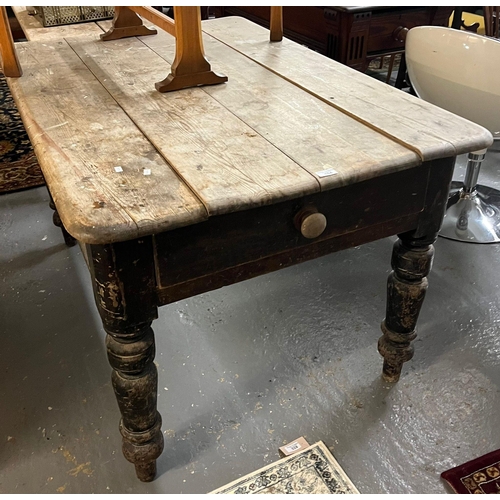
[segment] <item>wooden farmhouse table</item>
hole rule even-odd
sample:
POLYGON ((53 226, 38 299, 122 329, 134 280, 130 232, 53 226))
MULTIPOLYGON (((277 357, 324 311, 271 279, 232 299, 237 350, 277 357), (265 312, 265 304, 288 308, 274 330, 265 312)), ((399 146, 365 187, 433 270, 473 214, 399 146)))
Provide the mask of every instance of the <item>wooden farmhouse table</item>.
POLYGON ((166 76, 174 57, 175 39, 166 33, 104 42, 93 34, 16 44, 24 76, 7 79, 36 153, 68 241, 75 239, 85 249, 97 306, 107 335, 107 348, 114 388, 122 416, 120 427, 125 458, 135 464, 140 480, 153 480, 156 460, 163 450, 161 418, 156 409, 157 387, 154 334, 151 327, 159 306, 337 251, 397 234, 388 284, 387 308, 378 348, 384 359, 383 373, 387 381, 398 380, 403 363, 412 357, 416 323, 427 285, 436 235, 442 221, 456 155, 488 147, 492 142, 491 134, 479 126, 393 88, 289 40, 270 43, 268 30, 239 17, 203 21, 203 43, 213 70, 228 76, 227 83, 164 93, 157 92, 153 84, 166 76))

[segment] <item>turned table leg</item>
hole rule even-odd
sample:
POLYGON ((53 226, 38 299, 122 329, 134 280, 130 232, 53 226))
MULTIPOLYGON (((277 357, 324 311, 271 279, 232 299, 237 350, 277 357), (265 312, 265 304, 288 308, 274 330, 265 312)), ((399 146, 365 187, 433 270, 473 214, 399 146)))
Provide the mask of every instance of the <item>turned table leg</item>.
POLYGON ((413 241, 405 239, 404 235, 400 235, 400 239, 394 245, 391 263, 393 270, 388 279, 387 288, 387 305, 386 316, 381 326, 383 335, 379 340, 378 348, 380 353, 384 358, 383 373, 384 379, 390 382, 395 382, 399 380, 403 363, 410 360, 413 356, 414 350, 411 343, 416 337, 416 324, 428 285, 426 277, 431 269, 434 250, 432 245, 425 244, 420 246, 413 241))
POLYGON ((391 264, 393 270, 388 279, 386 316, 381 325, 383 334, 378 343, 378 350, 384 358, 383 377, 387 382, 395 382, 399 380, 403 364, 413 357, 414 350, 412 342, 416 337, 416 324, 428 287, 427 276, 431 270, 434 252, 434 244, 444 216, 455 161, 454 157, 425 162, 420 168, 428 168, 428 182, 425 203, 415 230, 399 235, 399 240, 394 244, 391 264))
POLYGON ((54 211, 53 216, 53 221, 54 225, 60 228, 62 232, 65 243, 68 247, 72 247, 76 244, 76 240, 68 233, 61 220, 53 199, 49 191, 50 202, 49 203, 50 208, 54 211))
POLYGON ((126 459, 135 465, 137 477, 142 481, 152 481, 156 474, 156 460, 161 454, 163 450, 163 437, 161 431, 161 418, 156 408, 157 398, 157 371, 153 361, 155 353, 154 333, 149 324, 137 325, 132 331, 124 332, 116 332, 106 328, 107 336, 106 342, 109 362, 113 369, 112 382, 122 417, 120 424, 120 432, 123 438, 123 453, 126 459))
POLYGON ((113 369, 112 382, 121 415, 120 430, 123 440, 123 453, 126 459, 135 465, 137 477, 142 481, 152 481, 156 474, 156 460, 163 452, 163 436, 161 430, 161 418, 156 408, 157 398, 157 371, 154 363, 155 349, 154 334, 150 324, 157 314, 151 237, 112 245, 89 245, 90 265, 96 303, 107 335, 106 344, 109 362, 113 369))

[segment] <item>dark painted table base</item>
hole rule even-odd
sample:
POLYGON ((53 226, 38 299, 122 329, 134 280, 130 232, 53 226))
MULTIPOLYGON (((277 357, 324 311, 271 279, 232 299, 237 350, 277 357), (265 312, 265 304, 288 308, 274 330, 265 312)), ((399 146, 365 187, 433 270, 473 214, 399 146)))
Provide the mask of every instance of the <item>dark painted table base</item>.
POLYGON ((125 458, 135 464, 137 475, 141 481, 153 481, 156 471, 156 461, 163 449, 161 418, 156 408, 157 390, 157 371, 154 363, 155 349, 154 334, 151 327, 159 306, 324 255, 396 234, 400 237, 393 247, 392 272, 388 279, 387 308, 378 349, 384 358, 383 375, 388 382, 397 382, 404 363, 413 357, 412 341, 416 336, 416 323, 427 287, 427 276, 431 269, 434 243, 444 214, 455 158, 447 158, 424 163, 417 167, 295 200, 212 218, 205 222, 160 234, 118 243, 86 246, 96 303, 107 335, 108 359, 113 369, 112 381, 122 418, 120 424, 125 458), (294 226, 293 217, 300 210, 311 205, 326 215, 328 223, 325 233, 313 240, 306 240, 294 226))

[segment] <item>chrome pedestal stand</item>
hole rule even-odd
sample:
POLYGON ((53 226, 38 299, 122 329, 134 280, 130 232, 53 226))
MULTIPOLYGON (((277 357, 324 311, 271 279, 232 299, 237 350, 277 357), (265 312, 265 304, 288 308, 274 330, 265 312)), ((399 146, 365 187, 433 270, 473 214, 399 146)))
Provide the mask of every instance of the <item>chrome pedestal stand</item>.
POLYGON ((476 243, 493 243, 500 242, 500 191, 495 189, 477 184, 481 164, 485 157, 486 149, 469 154, 467 167, 464 182, 452 182, 447 208, 439 235, 446 238, 461 241, 476 243))

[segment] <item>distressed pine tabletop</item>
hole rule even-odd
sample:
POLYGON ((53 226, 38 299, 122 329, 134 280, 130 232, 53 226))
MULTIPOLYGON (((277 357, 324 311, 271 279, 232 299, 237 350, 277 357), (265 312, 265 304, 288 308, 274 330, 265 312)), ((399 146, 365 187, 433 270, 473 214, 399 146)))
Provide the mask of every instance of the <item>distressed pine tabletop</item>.
POLYGON ((85 243, 112 243, 195 224, 214 216, 272 204, 327 190, 334 196, 336 188, 420 165, 424 161, 455 155, 490 145, 492 136, 485 129, 351 69, 286 39, 279 43, 269 43, 269 31, 241 18, 222 18, 203 22, 205 52, 214 70, 229 76, 228 83, 160 94, 153 85, 168 74, 175 52, 175 39, 159 29, 159 35, 102 42, 93 27, 87 35, 69 36, 66 32, 57 38, 16 44, 25 77, 8 81, 65 227, 78 240, 85 243))

